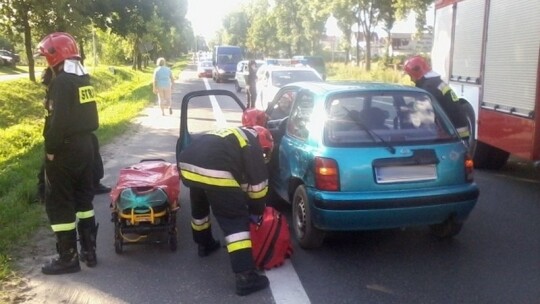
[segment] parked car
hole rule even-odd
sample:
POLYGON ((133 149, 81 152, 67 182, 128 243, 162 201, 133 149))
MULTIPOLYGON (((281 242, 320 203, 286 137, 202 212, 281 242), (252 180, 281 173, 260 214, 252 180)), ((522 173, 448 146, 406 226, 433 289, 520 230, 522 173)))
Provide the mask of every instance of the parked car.
POLYGON ((5 66, 16 66, 16 64, 20 62, 20 58, 19 55, 16 54, 6 50, 0 50, 0 65, 5 66))
POLYGON ((257 91, 256 108, 263 110, 266 110, 269 102, 273 100, 275 95, 280 88, 290 83, 304 81, 322 82, 323 80, 319 74, 313 68, 307 67, 296 67, 286 66, 270 65, 264 64, 258 69, 257 74, 258 81, 256 87, 257 91))
POLYGON ((325 80, 326 80, 327 75, 325 63, 323 58, 319 56, 307 56, 299 55, 297 56, 293 56, 291 62, 292 65, 305 65, 313 68, 320 74, 324 81, 325 80))
MULTIPOLYGON (((237 65, 235 79, 235 88, 236 92, 240 92, 244 89, 246 88, 246 84, 248 73, 249 75, 249 70, 248 66, 249 60, 241 60, 237 65)), ((258 68, 266 62, 262 60, 256 60, 257 68, 258 68)))
POLYGON ((204 77, 211 78, 212 76, 213 69, 214 67, 212 61, 199 61, 197 67, 197 74, 199 78, 204 77))
POLYGON ((429 225, 433 234, 440 238, 449 238, 459 233, 464 222, 476 204, 479 190, 473 179, 473 163, 467 152, 467 148, 433 96, 421 89, 392 84, 303 82, 283 86, 268 107, 267 113, 270 117, 276 103, 286 94, 293 92, 294 98, 288 117, 268 122, 268 127, 273 134, 276 148, 269 166, 271 189, 278 197, 292 204, 292 226, 299 245, 304 248, 316 248, 322 245, 326 231, 350 231, 395 228, 422 225, 429 225))

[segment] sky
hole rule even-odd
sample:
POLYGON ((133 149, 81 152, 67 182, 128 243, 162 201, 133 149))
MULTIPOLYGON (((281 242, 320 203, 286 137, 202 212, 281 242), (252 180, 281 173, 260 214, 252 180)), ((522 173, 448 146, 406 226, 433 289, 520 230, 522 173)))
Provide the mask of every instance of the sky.
POLYGON ((187 18, 191 21, 193 29, 196 35, 204 36, 205 38, 210 39, 214 37, 216 31, 222 27, 222 19, 225 15, 238 8, 242 3, 246 3, 251 0, 188 0, 188 7, 187 18))
MULTIPOLYGON (((235 10, 244 3, 247 3, 251 0, 188 0, 188 8, 187 17, 191 22, 195 35, 203 36, 209 40, 215 36, 215 32, 222 27, 222 18, 227 14, 235 10)), ((392 32, 396 33, 413 32, 415 29, 414 16, 410 16, 407 20, 395 22, 396 23, 392 32)), ((428 24, 433 23, 433 11, 427 11, 427 18, 428 24)), ((337 31, 329 28, 327 29, 329 34, 337 31)))

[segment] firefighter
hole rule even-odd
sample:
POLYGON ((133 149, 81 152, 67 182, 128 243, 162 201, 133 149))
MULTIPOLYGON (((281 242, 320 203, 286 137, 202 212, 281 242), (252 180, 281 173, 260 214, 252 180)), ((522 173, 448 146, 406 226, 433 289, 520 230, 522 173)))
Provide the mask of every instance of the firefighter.
POLYGON ((273 140, 269 131, 260 126, 221 129, 204 135, 194 142, 179 155, 179 167, 183 183, 190 188, 193 239, 198 245, 198 255, 204 257, 219 249, 220 243, 212 237, 210 217, 210 207, 224 234, 226 245, 236 282, 236 294, 243 296, 265 288, 270 284, 267 277, 256 272, 253 258, 249 227, 249 222, 260 223, 267 199, 268 185, 268 175, 266 164, 273 149, 273 140))
POLYGON ((425 59, 421 56, 413 56, 406 61, 404 65, 404 69, 416 86, 425 90, 432 94, 437 100, 457 130, 460 137, 464 142, 468 142, 470 134, 468 123, 467 114, 462 106, 458 97, 448 84, 443 81, 440 75, 433 71, 425 59))
MULTIPOLYGON (((99 151, 99 142, 97 136, 92 133, 94 148, 94 164, 93 168, 94 186, 94 194, 101 194, 111 192, 111 188, 106 186, 101 183, 101 180, 104 176, 103 160, 99 151)), ((50 113, 49 108, 48 88, 54 75, 51 68, 48 67, 42 71, 41 78, 41 82, 46 88, 45 97, 43 101, 43 104, 48 117, 50 113)), ((37 195, 38 193, 37 201, 43 204, 45 201, 45 175, 44 171, 45 162, 43 162, 38 174, 37 195)), ((46 119, 45 124, 49 121, 46 119)), ((46 125, 43 129, 47 129, 46 125)))
POLYGON ((98 116, 95 91, 90 82, 90 77, 80 62, 81 58, 76 42, 72 36, 61 31, 47 35, 38 45, 36 55, 43 56, 54 75, 49 87, 48 95, 49 113, 44 130, 44 141, 46 157, 45 164, 45 206, 51 227, 56 236, 58 257, 41 267, 44 274, 58 274, 71 273, 80 271, 79 257, 88 267, 96 267, 97 261, 95 250, 98 225, 97 227, 92 201, 94 197, 93 176, 94 147, 91 133, 98 128, 98 116), (80 258, 77 252, 77 231, 78 231, 81 245, 80 258))

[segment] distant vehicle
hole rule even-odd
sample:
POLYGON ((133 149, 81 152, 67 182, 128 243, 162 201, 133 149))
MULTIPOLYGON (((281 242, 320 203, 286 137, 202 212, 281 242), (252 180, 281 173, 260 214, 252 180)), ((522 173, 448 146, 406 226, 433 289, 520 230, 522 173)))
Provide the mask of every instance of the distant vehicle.
POLYGON ((204 77, 211 78, 212 76, 213 66, 212 61, 199 61, 197 67, 197 74, 199 78, 204 77))
POLYGON ((308 66, 313 68, 320 74, 324 81, 325 80, 326 80, 327 73, 325 63, 323 58, 319 56, 303 56, 299 55, 297 56, 293 56, 291 60, 291 65, 297 65, 299 64, 308 66))
POLYGON ((319 74, 312 67, 296 67, 288 66, 270 65, 264 64, 258 69, 257 74, 258 81, 256 87, 257 91, 256 108, 263 110, 266 110, 268 103, 273 100, 274 96, 281 87, 287 84, 295 82, 306 81, 322 82, 323 80, 319 74))
POLYGON ((212 77, 215 82, 231 81, 235 81, 236 70, 238 62, 243 59, 243 49, 238 46, 234 46, 222 45, 215 47, 212 59, 214 67, 212 77))
POLYGON ((278 120, 269 120, 268 127, 273 135, 276 148, 269 163, 270 187, 275 194, 292 205, 292 228, 300 246, 307 249, 318 247, 322 245, 326 232, 386 229, 423 225, 429 225, 433 234, 439 238, 449 238, 459 233, 465 221, 477 202, 479 190, 473 179, 473 163, 468 154, 467 148, 458 136, 457 132, 436 100, 424 90, 392 84, 362 83, 335 84, 322 82, 303 82, 286 85, 281 88, 268 108, 267 113, 271 117, 276 105, 286 93, 295 95, 288 117, 278 120))
POLYGON ((471 133, 470 149, 476 168, 498 169, 504 166, 511 154, 518 157, 532 161, 540 168, 540 47, 540 1, 517 0, 484 1, 474 0, 448 0, 435 2, 435 12, 434 41, 431 56, 432 66, 460 97, 469 115, 471 133))
MULTIPOLYGON (((235 88, 238 93, 242 91, 242 89, 246 88, 247 77, 249 73, 248 64, 249 60, 241 60, 237 65, 236 73, 235 78, 236 79, 235 84, 235 88)), ((261 66, 265 63, 263 60, 256 60, 257 68, 261 66)))
POLYGON ((0 50, 0 65, 5 66, 16 66, 16 64, 20 62, 20 59, 19 55, 16 54, 6 50, 0 50))

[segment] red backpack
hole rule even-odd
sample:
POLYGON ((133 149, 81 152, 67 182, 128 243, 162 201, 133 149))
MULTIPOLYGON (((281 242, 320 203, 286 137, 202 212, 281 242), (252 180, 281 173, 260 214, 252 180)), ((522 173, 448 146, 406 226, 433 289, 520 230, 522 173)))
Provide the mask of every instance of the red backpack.
POLYGON ((288 224, 286 219, 280 212, 273 208, 267 206, 264 211, 263 216, 262 223, 258 226, 252 223, 250 225, 250 231, 252 243, 252 249, 256 268, 268 270, 275 267, 281 266, 286 258, 288 258, 292 255, 293 251, 288 224))

